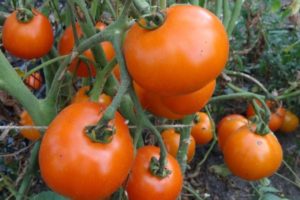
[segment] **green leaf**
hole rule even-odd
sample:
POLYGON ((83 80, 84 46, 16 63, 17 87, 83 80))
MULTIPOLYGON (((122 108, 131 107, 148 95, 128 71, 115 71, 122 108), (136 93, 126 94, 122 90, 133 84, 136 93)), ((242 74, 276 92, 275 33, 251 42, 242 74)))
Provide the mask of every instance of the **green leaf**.
POLYGON ((231 174, 230 170, 229 170, 225 164, 221 164, 219 165, 213 165, 209 167, 209 171, 210 171, 220 176, 225 177, 231 174))
POLYGON ((285 198, 282 198, 274 194, 270 193, 267 193, 261 197, 260 200, 289 200, 285 198))
POLYGON ((279 190, 273 187, 261 186, 260 188, 259 186, 259 191, 262 193, 278 193, 279 191, 279 190))
POLYGON ((272 0, 271 3, 271 12, 273 12, 273 13, 278 11, 281 7, 281 0, 272 0))
POLYGON ((30 200, 68 200, 65 197, 61 196, 56 193, 49 191, 46 191, 39 193, 31 197, 30 196, 30 200))

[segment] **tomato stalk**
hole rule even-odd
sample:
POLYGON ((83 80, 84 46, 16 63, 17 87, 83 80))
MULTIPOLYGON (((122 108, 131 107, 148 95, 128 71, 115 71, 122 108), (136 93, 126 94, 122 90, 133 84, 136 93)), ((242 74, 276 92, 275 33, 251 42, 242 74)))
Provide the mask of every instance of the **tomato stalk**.
POLYGON ((229 7, 229 2, 228 0, 224 0, 223 3, 223 23, 227 30, 231 16, 230 5, 229 7))
POLYGON ((139 12, 139 13, 143 14, 147 14, 151 12, 150 10, 150 6, 147 1, 143 0, 133 0, 133 3, 135 7, 136 7, 139 12))
POLYGON ((215 12, 216 16, 218 16, 221 20, 222 14, 221 15, 222 12, 222 8, 223 0, 217 0, 216 3, 215 8, 215 12))
POLYGON ((256 100, 252 100, 252 104, 256 114, 257 119, 254 118, 255 121, 253 122, 257 125, 255 133, 259 134, 260 135, 264 135, 269 133, 270 131, 268 124, 270 117, 271 114, 269 109, 264 100, 262 100, 258 98, 258 99, 263 106, 263 108, 262 108, 257 104, 256 100))
POLYGON ((160 5, 160 9, 162 10, 166 8, 167 6, 167 1, 165 0, 161 0, 159 1, 160 5))
POLYGON ((276 100, 281 100, 293 97, 300 96, 300 90, 296 90, 296 91, 291 92, 287 94, 285 94, 275 97, 276 100))
POLYGON ((236 24, 238 18, 240 14, 241 9, 244 2, 244 0, 237 0, 235 3, 234 7, 233 12, 230 19, 227 29, 228 36, 230 37, 236 24))

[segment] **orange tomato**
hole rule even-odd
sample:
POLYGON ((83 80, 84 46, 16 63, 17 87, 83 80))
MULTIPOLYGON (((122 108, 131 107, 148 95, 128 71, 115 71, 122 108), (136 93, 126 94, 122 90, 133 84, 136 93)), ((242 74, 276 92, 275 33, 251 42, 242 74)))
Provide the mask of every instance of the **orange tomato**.
POLYGON ((194 138, 197 144, 203 145, 208 143, 212 140, 213 136, 213 132, 211 123, 209 118, 207 114, 203 112, 197 112, 196 114, 196 118, 193 125, 191 130, 191 134, 194 138))
POLYGON ((275 135, 271 132, 264 136, 254 133, 255 128, 246 125, 237 130, 235 133, 230 135, 225 142, 223 150, 225 163, 233 174, 242 178, 246 180, 258 180, 272 175, 276 171, 277 171, 281 164, 283 156, 282 148, 275 135))
POLYGON ((172 112, 183 115, 187 115, 192 114, 202 109, 206 104, 209 100, 213 94, 215 88, 216 82, 217 81, 213 80, 202 88, 198 90, 195 92, 183 95, 177 96, 161 97, 162 103, 172 111, 172 112))
POLYGON ((286 111, 283 122, 280 128, 280 132, 281 131, 285 133, 289 133, 294 131, 298 128, 299 124, 299 120, 298 116, 293 113, 290 111, 286 110, 286 111))
MULTIPOLYGON (((90 101, 89 96, 87 94, 90 89, 90 87, 89 86, 86 86, 82 87, 77 91, 72 100, 72 103, 77 103, 90 101)), ((106 106, 110 105, 112 101, 112 98, 104 93, 100 95, 99 98, 98 102, 106 106)))
MULTIPOLYGON (((175 158, 176 158, 179 146, 180 140, 180 133, 176 132, 175 129, 165 129, 161 134, 164 142, 166 146, 168 152, 175 158)), ((192 135, 191 137, 190 135, 189 141, 187 153, 187 159, 189 163, 193 158, 195 153, 196 143, 195 145, 195 140, 192 135)))
MULTIPOLYGON (((71 52, 74 47, 75 42, 73 32, 71 24, 69 27, 67 27, 60 40, 59 41, 58 46, 58 50, 61 55, 65 55, 71 53, 71 52)), ((78 58, 77 58, 72 61, 72 62, 69 67, 70 72, 75 72, 76 70, 76 74, 81 77, 89 77, 90 75, 94 77, 96 75, 96 71, 94 65, 92 64, 87 66, 84 62, 80 61, 79 63, 78 58)), ((106 58, 109 62, 115 55, 114 50, 112 44, 106 41, 101 43, 101 45, 105 53, 106 58)), ((82 54, 87 57, 91 62, 95 61, 92 53, 90 49, 89 49, 82 54)), ((83 33, 78 23, 75 24, 78 37, 82 37, 83 33)), ((99 22, 95 25, 97 27, 96 28, 100 30, 104 30, 106 26, 103 23, 99 22)))
POLYGON ((134 81, 146 90, 162 96, 175 96, 195 92, 215 79, 223 70, 227 61, 229 53, 229 40, 225 29, 221 21, 214 14, 207 10, 198 6, 186 5, 175 5, 165 9, 166 18, 162 25, 156 29, 152 30, 147 30, 140 27, 136 22, 129 30, 124 42, 124 53, 128 70, 134 81))
POLYGON ((30 89, 35 90, 39 90, 41 88, 43 81, 42 75, 38 72, 34 72, 34 73, 27 77, 24 81, 24 82, 30 89))
MULTIPOLYGON (((33 141, 38 140, 41 136, 40 132, 36 129, 32 128, 28 129, 21 129, 20 131, 21 135, 29 140, 33 141)), ((20 117, 20 125, 25 126, 34 126, 34 125, 33 121, 31 117, 28 113, 28 112, 24 110, 21 114, 20 117)))
POLYGON ((218 137, 218 141, 220 149, 222 150, 226 140, 227 140, 227 138, 237 130, 243 126, 247 125, 248 124, 248 120, 243 116, 238 114, 231 114, 222 118, 217 127, 218 137))

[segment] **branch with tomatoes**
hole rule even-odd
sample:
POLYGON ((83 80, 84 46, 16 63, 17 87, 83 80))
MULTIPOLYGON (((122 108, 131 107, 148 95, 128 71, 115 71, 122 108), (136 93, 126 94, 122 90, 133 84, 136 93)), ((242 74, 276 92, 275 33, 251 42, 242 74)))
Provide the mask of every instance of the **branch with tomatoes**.
MULTIPOLYGON (((101 1, 68 0, 64 5, 65 17, 69 19, 65 29, 60 31, 58 38, 54 33, 49 18, 25 1, 20 0, 10 15, 0 14, 1 18, 5 18, 2 30, 2 42, 6 53, 0 52, 0 89, 5 91, 15 98, 24 108, 20 124, 24 125, 49 126, 45 132, 30 129, 20 133, 25 137, 36 142, 32 150, 27 171, 15 195, 16 199, 23 199, 39 164, 40 173, 47 186, 55 192, 71 199, 92 199, 107 198, 120 199, 126 189, 129 199, 176 199, 180 194, 187 165, 192 159, 195 153, 195 146, 208 144, 213 139, 211 150, 218 140, 228 167, 236 175, 248 180, 256 180, 272 175, 280 166, 282 158, 281 147, 273 133, 269 129, 273 114, 280 115, 277 100, 299 95, 298 89, 276 97, 272 96, 262 84, 252 77, 239 72, 225 71, 228 76, 238 76, 248 79, 259 86, 265 94, 261 95, 245 91, 229 81, 225 85, 235 93, 212 97, 217 83, 217 77, 223 72, 229 56, 229 41, 244 1, 237 0, 231 11, 228 1, 216 1, 214 10, 216 15, 206 9, 207 1, 180 1, 184 5, 174 5, 173 1, 160 0, 157 5, 150 5, 148 1, 128 0, 124 2, 114 1, 101 1), (251 115, 255 115, 251 121, 240 117, 235 129, 224 128, 224 134, 215 134, 215 126, 209 112, 199 112, 205 105, 234 98, 254 99, 251 115), (253 170, 237 164, 246 159, 254 159, 263 153, 264 147, 276 149, 260 164, 275 163, 263 172, 258 172, 254 175, 243 172, 253 170), (34 60, 41 60, 41 64, 26 72, 20 74, 15 69, 7 55, 27 61, 34 60), (261 149, 241 157, 245 141, 249 137, 253 143, 261 141, 261 149), (154 120, 158 119, 169 124, 180 123, 183 127, 160 130, 154 120), (32 91, 40 88, 43 78, 46 90, 44 98, 37 98, 32 91), (156 143, 150 145, 143 140, 146 130, 156 137, 156 143), (160 186, 163 181, 168 186, 162 191, 155 186, 160 186), (106 21, 102 19, 104 14, 109 16, 106 21), (238 151, 231 150, 239 145, 238 151), (227 135, 239 130, 236 134, 227 135), (272 100, 269 104, 266 99, 272 100), (223 15, 222 22, 219 17, 223 15)), ((60 12, 54 2, 52 6, 54 15, 61 19, 60 12)), ((56 32, 64 26, 56 25, 56 32)), ((229 117, 228 123, 232 123, 233 118, 229 117)))

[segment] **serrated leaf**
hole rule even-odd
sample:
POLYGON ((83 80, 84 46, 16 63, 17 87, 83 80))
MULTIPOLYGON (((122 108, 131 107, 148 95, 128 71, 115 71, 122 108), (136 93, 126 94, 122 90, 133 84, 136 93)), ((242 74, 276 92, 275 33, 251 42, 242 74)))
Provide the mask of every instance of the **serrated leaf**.
POLYGON ((31 197, 30 196, 30 200, 68 200, 65 197, 61 196, 56 193, 49 191, 46 191, 39 193, 31 197))
POLYGON ((214 173, 223 177, 225 177, 231 174, 230 170, 229 170, 225 164, 220 164, 222 165, 213 165, 209 167, 209 171, 210 171, 214 173))

